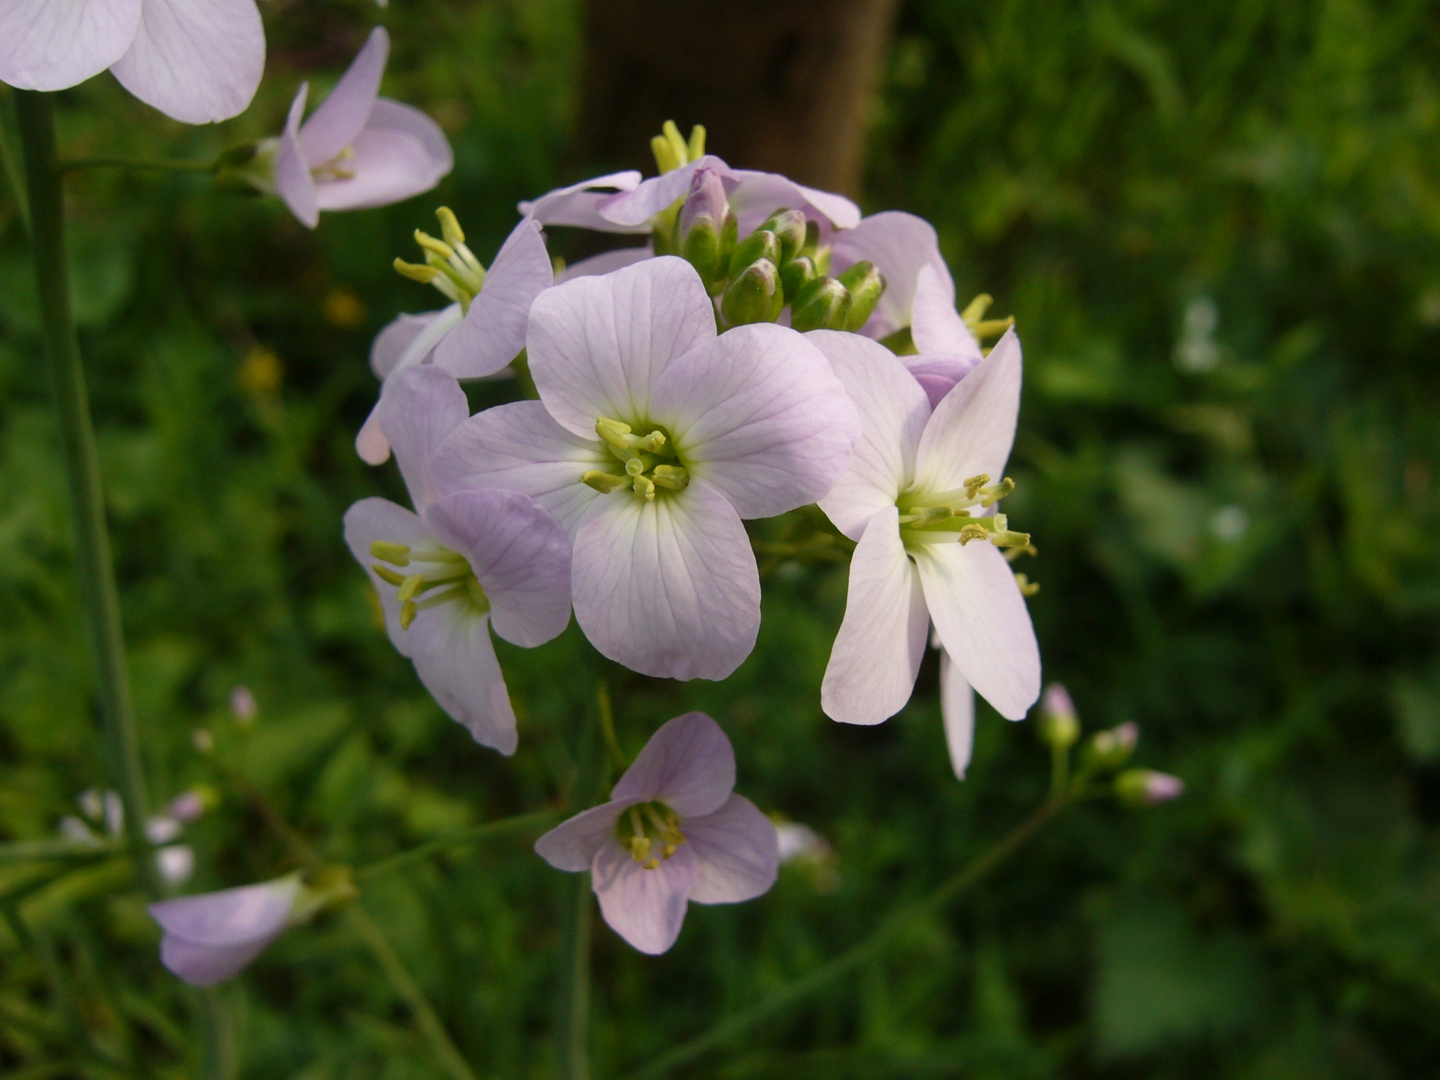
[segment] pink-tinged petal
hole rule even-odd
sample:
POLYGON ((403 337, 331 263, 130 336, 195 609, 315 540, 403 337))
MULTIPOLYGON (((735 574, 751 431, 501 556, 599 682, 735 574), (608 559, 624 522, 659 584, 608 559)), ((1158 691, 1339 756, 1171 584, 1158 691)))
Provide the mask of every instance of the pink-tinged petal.
POLYGON ((742 518, 770 517, 812 502, 826 494, 844 472, 860 427, 856 410, 823 353, 796 331, 769 324, 739 326, 679 358, 654 382, 648 418, 669 428, 680 459, 693 476, 710 482, 726 496, 742 518))
POLYGON ((899 357, 906 368, 925 391, 932 408, 936 407, 955 385, 978 366, 981 358, 978 354, 974 357, 959 355, 908 355, 899 357))
POLYGON ((1040 694, 1040 656, 1029 613, 1008 561, 994 545, 984 541, 972 541, 962 546, 957 542, 938 542, 919 546, 914 554, 926 604, 945 650, 968 683, 1004 717, 1014 720, 1021 719, 1040 694))
POLYGON ((774 824, 743 796, 731 795, 720 809, 704 817, 686 819, 682 824, 688 845, 693 848, 699 861, 699 872, 689 895, 692 901, 706 904, 743 902, 764 894, 771 888, 777 877, 779 859, 778 838, 774 824))
POLYGON ((486 275, 482 291, 474 298, 460 327, 441 342, 436 350, 435 362, 461 378, 476 378, 492 374, 509 364, 525 346, 527 319, 534 300, 553 283, 553 267, 538 225, 525 218, 511 232, 486 275))
POLYGON ((535 844, 535 851, 551 865, 561 871, 578 872, 588 870, 601 847, 606 843, 615 844, 615 826, 622 814, 631 806, 644 800, 612 800, 572 817, 542 835, 535 844))
POLYGON ((1013 443, 1019 408, 1022 377, 1022 361, 1019 341, 1011 328, 988 356, 940 402, 925 429, 916 457, 916 488, 934 493, 960 488, 966 478, 986 473, 996 481, 1000 480, 1013 443))
POLYGON ((618 464, 597 439, 584 439, 570 433, 553 420, 541 402, 525 401, 496 406, 470 417, 449 436, 431 463, 431 474, 438 486, 446 491, 468 488, 501 488, 520 492, 534 499, 557 520, 572 540, 582 517, 600 493, 580 481, 581 474, 589 470, 612 471, 618 464))
POLYGON ((52 91, 75 86, 111 66, 128 50, 141 17, 141 0, 72 0, 63 4, 52 0, 7 0, 0 8, 0 82, 23 90, 52 91))
POLYGON ((246 109, 253 97, 264 71, 265 41, 260 15, 254 0, 143 0, 140 20, 128 51, 110 69, 131 94, 176 120, 196 125, 230 119, 246 109))
POLYGON ((278 141, 275 175, 276 191, 294 216, 303 224, 312 229, 318 224, 319 210, 315 183, 299 142, 298 133, 308 94, 308 83, 302 83, 290 107, 285 128, 278 141))
POLYGON ((827 495, 819 500, 819 506, 843 534, 858 541, 871 517, 880 509, 894 506, 898 495, 913 481, 916 452, 931 411, 925 393, 896 356, 879 344, 858 335, 833 331, 814 331, 806 335, 829 359, 833 370, 859 412, 861 430, 845 471, 827 495))
MULTIPOLYGON (((396 504, 382 498, 368 498, 357 502, 348 509, 343 520, 345 542, 356 560, 365 570, 379 597, 390 639, 402 656, 412 657, 415 637, 400 626, 400 605, 396 598, 396 587, 383 581, 373 568, 380 561, 369 552, 373 542, 400 544, 422 550, 436 547, 436 539, 431 529, 419 516, 396 504)), ((418 620, 428 616, 430 612, 421 612, 418 620)))
POLYGON ((344 161, 341 166, 351 176, 341 179, 329 178, 322 173, 316 184, 318 206, 321 210, 332 211, 378 207, 398 202, 434 188, 443 175, 429 158, 419 140, 405 132, 367 127, 353 142, 354 156, 344 161))
POLYGON ((420 612, 405 633, 412 637, 410 654, 421 682, 444 711, 468 730, 477 742, 509 756, 514 753, 518 743, 515 715, 489 633, 489 619, 463 603, 451 602, 420 612))
POLYGON ((576 278, 594 276, 602 276, 644 260, 655 256, 650 246, 646 246, 623 248, 602 253, 580 261, 567 267, 556 276, 555 283, 559 284, 576 278))
POLYGON ((926 644, 929 620, 919 578, 906 553, 899 531, 898 510, 893 506, 878 511, 867 525, 851 559, 845 612, 822 682, 822 710, 835 721, 867 725, 879 724, 901 710, 910 698, 926 644))
POLYGON ((384 464, 389 458, 391 449, 388 441, 385 437, 379 422, 379 400, 356 435, 356 451, 361 460, 370 465, 377 466, 384 464))
POLYGON ((588 639, 602 654, 642 674, 679 679, 725 679, 753 650, 760 622, 758 571, 743 524, 726 497, 703 481, 693 480, 685 491, 664 494, 650 502, 622 490, 596 501, 586 513, 575 536, 572 575, 575 617, 588 639))
POLYGON ((822 232, 830 231, 822 227, 828 224, 835 229, 851 229, 861 223, 860 211, 854 202, 844 196, 807 187, 778 174, 747 170, 731 170, 729 174, 730 204, 737 217, 742 237, 755 229, 775 211, 786 208, 806 211, 808 217, 821 219, 822 232))
POLYGON ((410 135, 424 148, 426 159, 437 181, 453 169, 453 151, 443 130, 436 121, 423 111, 407 104, 382 97, 376 100, 371 110, 366 126, 370 130, 392 131, 410 135))
POLYGON ((223 946, 242 945, 270 936, 285 928, 301 886, 297 874, 269 882, 214 892, 166 900, 152 905, 148 911, 164 931, 198 944, 223 946))
POLYGON ((327 98, 303 125, 299 138, 311 169, 325 165, 348 148, 364 128, 376 101, 388 58, 390 43, 387 31, 382 27, 376 27, 327 98))
POLYGON ((871 261, 886 279, 887 287, 870 319, 860 333, 879 339, 910 325, 917 280, 922 267, 937 267, 949 280, 949 274, 939 253, 938 238, 932 225, 917 216, 899 211, 887 211, 867 217, 850 230, 837 234, 832 244, 832 273, 838 273, 861 261, 871 261))
POLYGON ((490 619, 498 635, 522 647, 535 647, 558 636, 569 623, 571 545, 556 520, 527 496, 514 491, 474 490, 451 493, 428 507, 426 519, 444 545, 466 556, 491 605, 490 619))
POLYGON ((712 814, 720 809, 732 793, 737 775, 733 747, 718 723, 703 712, 691 712, 669 720, 657 730, 612 790, 612 799, 636 801, 662 800, 684 819, 712 814))
POLYGON ((453 304, 441 310, 419 314, 402 314, 380 331, 372 345, 370 355, 371 368, 378 378, 385 379, 400 368, 423 362, 441 339, 460 322, 462 316, 460 304, 453 304))
POLYGON ((952 354, 978 363, 983 354, 980 345, 956 309, 954 283, 942 261, 922 266, 917 276, 911 310, 912 340, 920 354, 952 354))
POLYGON ((197 944, 172 935, 162 936, 160 952, 161 963, 177 977, 194 986, 208 987, 225 981, 240 973, 283 932, 283 928, 271 936, 234 946, 224 946, 197 944))
POLYGON ((637 950, 652 955, 664 953, 674 944, 683 923, 688 897, 698 874, 698 859, 689 845, 683 845, 654 869, 647 869, 615 842, 600 847, 592 863, 592 885, 606 923, 637 950))
POLYGON ((575 279, 545 291, 531 307, 527 346, 531 372, 541 397, 553 417, 578 436, 593 437, 599 416, 627 422, 648 415, 652 384, 675 357, 715 338, 714 308, 695 269, 682 259, 662 257, 641 262, 605 276, 575 279))
POLYGON ((520 213, 545 225, 563 225, 609 231, 632 232, 649 232, 648 223, 629 229, 616 229, 599 214, 599 207, 617 191, 633 191, 641 182, 641 173, 634 170, 627 170, 590 179, 554 190, 533 201, 520 203, 518 207, 520 213))
POLYGON ((708 155, 667 173, 645 180, 632 190, 612 196, 597 207, 603 224, 590 226, 605 231, 645 227, 646 231, 652 218, 688 194, 694 173, 701 168, 714 169, 723 176, 731 173, 729 167, 719 158, 708 155))
POLYGON ((451 374, 434 365, 420 365, 399 371, 386 380, 378 407, 379 424, 394 453, 414 505, 421 512, 443 493, 431 473, 431 461, 444 440, 470 415, 465 393, 451 374))
POLYGON ((943 647, 940 654, 941 711, 947 749, 956 778, 963 780, 972 757, 975 712, 973 689, 943 647))

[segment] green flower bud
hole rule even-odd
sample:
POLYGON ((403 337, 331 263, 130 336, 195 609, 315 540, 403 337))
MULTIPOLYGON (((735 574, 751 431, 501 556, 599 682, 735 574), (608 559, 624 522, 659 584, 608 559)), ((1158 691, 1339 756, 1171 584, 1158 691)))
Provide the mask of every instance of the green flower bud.
POLYGON ((772 231, 762 229, 753 233, 738 244, 729 264, 729 277, 735 279, 748 267, 760 259, 768 260, 778 268, 780 261, 780 247, 778 239, 772 231))
POLYGON ((1084 749, 1084 760, 1089 767, 1097 771, 1117 769, 1129 759, 1138 741, 1139 729, 1135 723, 1127 722, 1113 729, 1096 733, 1084 749))
POLYGON ((1079 720, 1068 693, 1062 685, 1054 683, 1048 687, 1041 701, 1038 732, 1042 741, 1057 749, 1066 750, 1076 742, 1080 734, 1079 720))
POLYGON ((843 329, 847 323, 851 305, 851 298, 847 289, 836 279, 827 277, 814 280, 802 288, 795 297, 792 306, 791 325, 796 331, 803 332, 816 329, 843 329))
POLYGON ((775 262, 762 257, 750 264, 738 276, 734 276, 722 299, 720 312, 731 326, 762 322, 774 322, 779 316, 784 304, 784 294, 775 262))
POLYGON ((781 280, 786 296, 798 299, 802 289, 819 276, 812 259, 802 255, 785 263, 780 269, 781 280))
POLYGON ((838 279, 848 290, 851 296, 849 317, 845 330, 858 331, 869 319, 885 290, 886 280, 870 261, 862 261, 850 267, 840 274, 838 279))
POLYGON ((1172 800, 1182 794, 1185 787, 1184 782, 1175 776, 1151 770, 1131 769, 1120 774, 1114 782, 1114 793, 1122 804, 1134 807, 1148 807, 1172 800))
POLYGON ((775 233, 780 243, 781 256, 777 263, 782 266, 801 252, 807 240, 807 222, 803 212, 794 210, 782 210, 775 213, 759 228, 775 233))

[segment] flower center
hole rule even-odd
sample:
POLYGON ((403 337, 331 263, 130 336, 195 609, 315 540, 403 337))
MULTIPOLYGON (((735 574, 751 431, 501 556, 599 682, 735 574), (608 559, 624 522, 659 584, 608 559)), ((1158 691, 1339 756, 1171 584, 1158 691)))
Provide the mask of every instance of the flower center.
POLYGON ((596 431, 613 457, 621 464, 621 471, 613 472, 597 469, 586 470, 580 477, 580 481, 605 495, 627 487, 638 497, 653 501, 658 490, 681 491, 689 484, 688 470, 681 464, 671 439, 663 429, 654 426, 646 435, 637 435, 629 424, 601 416, 596 423, 596 431))
POLYGON ((657 800, 631 807, 616 821, 615 832, 617 842, 646 870, 657 870, 663 860, 668 860, 686 840, 674 811, 663 802, 657 800))
MULTIPOLYGON (((919 545, 957 541, 963 545, 975 540, 986 541, 1006 550, 1006 557, 1011 560, 1023 554, 1036 554, 1029 534, 1010 530, 1006 515, 999 513, 982 516, 971 515, 974 509, 988 509, 1015 489, 1015 482, 1008 477, 993 485, 988 474, 979 474, 964 481, 964 487, 934 494, 913 490, 903 493, 897 501, 901 537, 907 548, 912 551, 919 545)), ((1035 587, 1018 575, 1025 594, 1032 595, 1035 587)))
POLYGON ((435 211, 441 225, 443 239, 438 239, 418 229, 414 233, 415 240, 424 253, 426 262, 422 264, 409 263, 397 257, 393 264, 395 270, 403 276, 433 286, 450 300, 460 304, 463 311, 468 311, 469 304, 483 289, 487 272, 465 243, 465 237, 456 217, 450 209, 442 206, 435 211))
POLYGON ((371 567, 381 579, 397 589, 396 599, 401 603, 401 629, 408 629, 420 611, 453 602, 465 605, 476 615, 486 615, 490 609, 489 600, 465 556, 441 547, 417 549, 407 545, 375 540, 370 546, 370 554, 379 561, 371 567))
POLYGON ((355 178, 355 172, 344 163, 351 161, 355 155, 353 147, 348 146, 329 161, 318 167, 311 170, 312 177, 319 182, 346 180, 355 178))

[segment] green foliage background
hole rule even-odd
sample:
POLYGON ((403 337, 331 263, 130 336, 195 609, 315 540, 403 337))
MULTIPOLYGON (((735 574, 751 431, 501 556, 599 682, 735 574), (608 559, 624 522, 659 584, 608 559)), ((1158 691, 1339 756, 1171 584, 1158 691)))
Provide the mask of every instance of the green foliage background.
MULTIPOLYGON (((1087 804, 946 914, 911 925, 880 960, 683 1073, 695 1077, 1412 1077, 1440 1062, 1440 504, 1434 475, 1440 431, 1440 22, 1418 0, 1240 0, 1231 3, 912 0, 904 4, 872 137, 866 209, 907 208, 935 222, 964 296, 984 290, 1017 319, 1026 346, 1027 386, 1009 515, 1037 538, 1035 617, 1049 676, 1069 685, 1088 729, 1138 721, 1142 762, 1186 779, 1182 801, 1144 814, 1087 804)), ((266 5, 270 71, 252 110, 218 131, 170 124, 101 77, 62 98, 62 151, 197 157, 278 129, 297 82, 332 83, 378 15, 396 38, 386 92, 431 110, 452 134, 458 165, 436 195, 378 211, 328 216, 311 235, 273 202, 212 191, 200 177, 90 171, 70 179, 74 269, 141 720, 156 801, 202 782, 225 792, 220 807, 186 832, 199 854, 194 890, 261 880, 291 868, 285 848, 215 764, 243 774, 329 859, 362 865, 452 828, 565 800, 597 678, 609 678, 628 751, 678 711, 710 710, 736 740, 742 792, 831 839, 835 878, 787 869, 769 897, 737 908, 692 908, 679 946, 660 960, 638 956, 601 926, 595 941, 595 1075, 612 1078, 821 963, 1001 834, 1043 795, 1047 767, 1029 724, 1007 725, 982 706, 971 778, 957 784, 944 757, 932 657, 907 711, 876 730, 841 729, 819 713, 818 681, 844 603, 843 569, 781 566, 768 579, 760 647, 726 684, 671 684, 602 670, 576 630, 534 652, 499 646, 523 729, 520 754, 502 761, 443 716, 376 627, 364 581, 340 544, 339 515, 356 497, 404 494, 393 468, 366 469, 350 446, 376 390, 365 360, 370 337, 397 312, 439 300, 388 269, 440 201, 456 207, 482 258, 492 257, 521 199, 588 173, 569 153, 577 104, 581 17, 575 0, 277 2, 266 5), (237 726, 225 703, 242 682, 260 703, 254 726, 237 726)), ((104 785, 64 494, 22 228, 10 199, 0 203, 0 837, 48 837, 82 788, 104 785)), ((155 963, 156 932, 116 863, 31 890, 19 908, 37 940, 29 949, 0 927, 0 1071, 11 1077, 187 1076, 193 1068, 182 988, 155 963)), ((362 902, 388 932, 480 1077, 550 1077, 564 877, 540 863, 523 837, 475 845, 367 886, 362 902)), ((287 936, 223 993, 237 1023, 245 1077, 414 1077, 443 1075, 400 1002, 343 919, 287 936)), ((15 896, 31 872, 0 866, 0 896, 15 896)), ((490 383, 473 392, 476 407, 514 393, 490 383)))

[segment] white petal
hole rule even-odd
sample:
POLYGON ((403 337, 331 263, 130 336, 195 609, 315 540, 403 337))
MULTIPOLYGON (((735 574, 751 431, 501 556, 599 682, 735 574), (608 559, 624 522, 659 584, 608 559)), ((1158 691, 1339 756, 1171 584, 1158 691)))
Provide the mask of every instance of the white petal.
MULTIPOLYGON (((343 523, 345 541, 353 556, 366 571, 379 597, 386 622, 388 636, 401 654, 408 657, 413 656, 414 635, 400 626, 400 605, 396 598, 396 587, 384 582, 373 568, 380 561, 370 553, 371 544, 377 541, 404 545, 421 549, 434 547, 437 542, 433 532, 421 517, 400 506, 382 498, 367 498, 354 503, 346 512, 343 523)), ((430 612, 421 612, 416 621, 429 617, 430 612)))
POLYGON ((734 671, 754 647, 760 620, 758 572, 747 535, 736 512, 723 495, 703 481, 693 481, 686 490, 646 501, 622 489, 594 502, 576 532, 572 579, 576 620, 591 642, 603 654, 642 674, 680 679, 723 679, 734 671))
POLYGON ((845 615, 835 641, 822 684, 822 710, 833 719, 845 723, 872 725, 882 722, 901 710, 910 698, 926 644, 929 621, 918 574, 906 554, 899 532, 898 511, 892 506, 876 513, 866 527, 851 560, 845 615))
POLYGON ((770 517, 812 502, 826 494, 844 472, 860 426, 854 407, 823 353, 796 331, 768 324, 736 327, 676 360, 656 379, 650 399, 649 418, 670 428, 680 458, 693 476, 708 481, 725 494, 742 518, 770 517))
POLYGON ((298 875, 290 875, 270 882, 167 900, 151 905, 150 914, 165 932, 198 944, 226 946, 243 945, 272 935, 285 927, 301 887, 298 875))
POLYGON ((378 409, 379 424, 395 455, 415 508, 421 512, 442 493, 431 472, 432 459, 442 443, 470 415, 466 396, 453 376, 434 365, 421 365, 400 370, 385 381, 378 409))
POLYGON ((667 722, 658 729, 614 787, 611 799, 645 801, 662 800, 683 817, 709 815, 722 807, 733 791, 736 777, 736 764, 732 745, 717 722, 702 712, 690 712, 667 722))
POLYGON ((977 364, 983 355, 980 345, 956 309, 954 283, 942 261, 922 266, 917 276, 911 310, 912 339, 920 354, 952 354, 973 359, 977 364))
POLYGON ((606 923, 637 950, 652 955, 664 953, 675 943, 682 925, 689 895, 698 871, 698 859, 688 845, 683 845, 654 869, 646 869, 616 842, 600 847, 592 862, 592 883, 606 923))
POLYGON ((379 402, 377 401, 358 433, 356 439, 356 451, 361 460, 372 466, 379 466, 389 459, 391 447, 379 424, 379 402))
POLYGON ((644 180, 634 190, 613 196, 597 207, 604 224, 591 227, 607 231, 643 227, 648 231, 648 224, 655 215, 666 209, 689 192, 693 175, 699 168, 713 168, 726 177, 732 170, 721 160, 708 154, 693 162, 669 172, 644 180))
POLYGON ((325 178, 323 174, 316 184, 319 209, 330 211, 369 208, 392 204, 433 189, 442 176, 428 156, 419 140, 409 133, 394 130, 366 128, 353 141, 354 156, 343 163, 344 170, 354 175, 341 179, 325 178))
POLYGON ((943 399, 926 426, 916 457, 916 488, 934 493, 956 489, 968 478, 984 473, 1000 481, 1013 443, 1020 401, 1022 366, 1020 344, 1012 329, 1008 331, 987 357, 943 399))
POLYGON ((535 844, 535 851, 556 869, 571 872, 581 872, 589 869, 598 851, 607 841, 613 843, 616 823, 625 810, 640 800, 612 800, 572 817, 542 835, 535 844))
POLYGON ((942 648, 940 657, 941 711, 946 742, 951 764, 957 778, 963 780, 972 757, 975 711, 973 690, 948 654, 942 648))
POLYGON ((543 401, 554 418, 577 435, 593 438, 598 417, 630 422, 647 416, 653 382, 674 358, 716 336, 713 307, 695 270, 685 260, 660 256, 603 276, 574 279, 544 292, 532 306, 527 344, 531 372, 543 401))
POLYGON ((579 277, 602 276, 643 260, 654 257, 653 251, 648 245, 643 247, 634 247, 622 248, 595 255, 568 266, 556 276, 555 283, 559 284, 579 277))
POLYGON ((308 83, 302 83, 292 101, 284 130, 278 141, 275 177, 276 191, 296 218, 303 224, 312 229, 318 224, 318 203, 315 183, 299 142, 298 133, 308 94, 308 83))
POLYGON ((930 543, 918 548, 915 556, 927 606, 943 646, 965 679, 1005 718, 1021 719, 1040 694, 1040 658, 1030 616, 1008 561, 994 545, 981 540, 962 545, 957 542, 930 543))
POLYGON ((364 128, 376 101, 388 58, 390 40, 384 27, 376 27, 332 91, 301 128, 300 139, 310 168, 317 168, 329 162, 348 148, 364 128))
POLYGON ((862 428, 846 470, 828 494, 819 500, 820 507, 843 534, 858 541, 873 513, 885 507, 893 507, 900 492, 909 487, 914 475, 916 451, 931 410, 925 393, 895 355, 879 344, 855 334, 815 330, 805 336, 822 350, 858 411, 862 428))
POLYGON ((527 218, 515 227, 498 253, 484 281, 483 290, 474 298, 461 325, 436 348, 436 363, 463 379, 490 375, 511 363, 525 346, 527 321, 533 301, 553 282, 553 267, 538 225, 527 218))
POLYGON ((372 130, 394 131, 410 135, 422 146, 429 166, 436 180, 448 174, 453 169, 453 151, 443 130, 428 114, 408 104, 381 97, 376 100, 371 110, 366 127, 372 130))
POLYGON ((51 91, 71 87, 107 69, 127 51, 135 34, 141 12, 141 0, 7 0, 0 8, 0 82, 21 89, 51 91))
POLYGON ((170 934, 162 936, 160 955, 162 964, 175 975, 191 985, 205 987, 214 985, 234 977, 248 965, 283 932, 283 927, 272 935, 233 946, 198 944, 170 934))
POLYGON ((806 187, 779 174, 740 169, 729 171, 727 186, 731 206, 737 217, 742 237, 755 229, 769 216, 781 208, 804 209, 809 217, 819 219, 823 236, 831 232, 827 225, 840 229, 850 229, 861 223, 859 208, 845 196, 806 187))
POLYGON ((120 82, 138 98, 176 120, 197 125, 235 117, 249 105, 263 74, 265 57, 264 31, 255 0, 143 0, 141 18, 129 50, 110 68, 120 82))
POLYGON ((616 229, 599 214, 599 207, 615 193, 605 188, 632 192, 642 181, 641 173, 633 169, 594 178, 554 190, 531 202, 521 202, 518 208, 521 213, 545 225, 564 225, 608 231, 633 232, 649 232, 648 223, 629 229, 616 229))
POLYGON ((448 491, 469 487, 510 489, 531 496, 555 518, 572 540, 585 511, 600 494, 579 480, 586 470, 616 471, 619 463, 603 449, 599 440, 579 438, 557 424, 539 401, 523 401, 493 407, 469 418, 455 429, 431 462, 431 474, 439 488, 448 491))
POLYGON ((691 901, 708 904, 741 902, 752 899, 767 892, 775 882, 778 869, 778 839, 775 827, 747 798, 732 794, 720 809, 702 818, 684 820, 683 830, 699 861, 699 872, 690 893, 691 901))
POLYGON ((421 682, 440 706, 471 733, 476 741, 507 756, 514 754, 518 741, 515 716, 490 636, 488 619, 457 603, 447 603, 419 613, 405 633, 411 635, 411 655, 421 682))
MULTIPOLYGON (((949 275, 939 251, 935 230, 929 223, 914 215, 897 211, 886 211, 866 218, 854 228, 836 235, 832 247, 832 273, 836 274, 861 261, 871 261, 886 279, 886 290, 861 333, 879 339, 910 325, 918 275, 924 266, 938 267, 948 282, 949 275)), ((953 283, 951 289, 951 306, 953 311, 953 283)))
POLYGON ((461 316, 460 304, 453 304, 441 310, 418 314, 402 314, 380 331, 372 345, 370 355, 370 366, 377 377, 384 379, 400 368, 424 361, 441 337, 460 322, 461 316))
POLYGON ((940 355, 907 355, 899 357, 906 368, 924 390, 933 409, 965 377, 979 364, 981 358, 950 354, 940 355))

